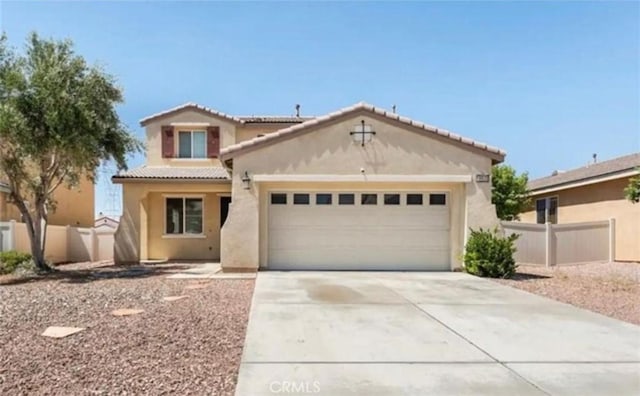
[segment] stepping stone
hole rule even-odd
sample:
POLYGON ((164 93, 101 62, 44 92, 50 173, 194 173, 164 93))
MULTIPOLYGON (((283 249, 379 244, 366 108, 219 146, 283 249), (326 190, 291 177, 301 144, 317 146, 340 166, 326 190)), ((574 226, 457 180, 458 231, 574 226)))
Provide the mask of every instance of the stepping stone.
POLYGON ((139 314, 145 311, 141 309, 133 309, 125 308, 123 309, 118 309, 111 312, 112 316, 127 316, 139 314))
POLYGON ((53 338, 63 338, 79 332, 85 330, 85 328, 72 327, 68 327, 50 326, 40 335, 53 338))
POLYGON ((175 301, 186 298, 189 296, 183 295, 180 296, 172 296, 164 297, 162 300, 172 302, 170 301, 175 301))

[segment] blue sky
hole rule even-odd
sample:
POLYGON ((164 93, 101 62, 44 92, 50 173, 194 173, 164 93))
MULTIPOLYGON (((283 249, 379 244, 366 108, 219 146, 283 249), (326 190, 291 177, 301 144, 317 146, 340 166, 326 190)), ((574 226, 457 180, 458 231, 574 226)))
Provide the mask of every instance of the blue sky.
MULTIPOLYGON (((21 47, 30 30, 49 37, 73 39, 78 52, 116 76, 127 101, 118 109, 123 121, 141 138, 140 118, 190 100, 232 114, 292 114, 295 103, 301 103, 303 114, 323 114, 362 100, 388 109, 396 103, 399 113, 499 147, 508 152, 507 163, 538 178, 556 169, 568 169, 584 165, 595 152, 602 160, 640 150, 640 5, 636 2, 472 2, 343 3, 91 2, 0 2, 0 24, 14 46, 21 47)), ((96 211, 114 208, 105 192, 107 179, 98 184, 96 211)), ((130 167, 143 163, 143 156, 131 159, 130 167)))

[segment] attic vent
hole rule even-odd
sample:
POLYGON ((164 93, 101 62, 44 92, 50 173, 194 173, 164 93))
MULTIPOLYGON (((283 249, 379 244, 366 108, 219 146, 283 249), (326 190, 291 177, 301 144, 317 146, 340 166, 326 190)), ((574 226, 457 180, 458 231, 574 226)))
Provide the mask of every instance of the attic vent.
POLYGON ((554 170, 551 174, 551 176, 558 176, 556 175, 561 174, 565 172, 566 171, 558 170, 554 170))

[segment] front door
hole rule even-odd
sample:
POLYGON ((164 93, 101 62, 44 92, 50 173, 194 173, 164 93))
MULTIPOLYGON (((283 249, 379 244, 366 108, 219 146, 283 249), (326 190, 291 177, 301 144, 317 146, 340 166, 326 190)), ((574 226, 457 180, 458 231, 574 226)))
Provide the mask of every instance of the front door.
POLYGON ((220 197, 220 228, 222 228, 227 218, 229 209, 229 205, 231 202, 231 197, 227 196, 224 196, 220 197))

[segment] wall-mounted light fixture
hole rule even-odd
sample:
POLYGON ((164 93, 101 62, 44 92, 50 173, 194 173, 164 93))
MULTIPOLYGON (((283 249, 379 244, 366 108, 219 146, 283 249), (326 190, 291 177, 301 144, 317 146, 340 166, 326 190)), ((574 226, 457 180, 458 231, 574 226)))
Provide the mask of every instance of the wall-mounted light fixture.
POLYGON ((477 183, 486 183, 490 182, 490 175, 488 174, 476 174, 476 176, 475 178, 477 183))
POLYGON ((245 190, 249 190, 250 188, 250 184, 251 180, 249 176, 247 171, 245 171, 241 179, 242 183, 243 183, 243 187, 245 190))

